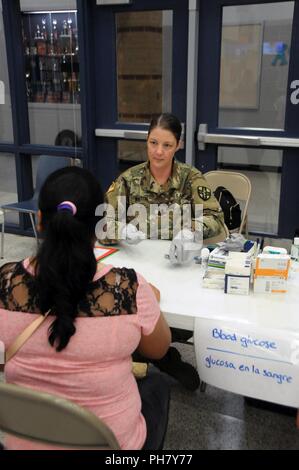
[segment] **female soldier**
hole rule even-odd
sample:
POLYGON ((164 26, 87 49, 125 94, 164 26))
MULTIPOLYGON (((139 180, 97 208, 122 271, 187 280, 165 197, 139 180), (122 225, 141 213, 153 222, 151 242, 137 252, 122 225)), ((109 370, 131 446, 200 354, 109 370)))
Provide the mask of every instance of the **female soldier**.
MULTIPOLYGON (((133 167, 122 174, 112 184, 106 194, 106 201, 114 210, 106 215, 108 239, 125 239, 129 243, 137 243, 146 237, 171 239, 180 233, 181 225, 181 216, 179 220, 179 224, 175 224, 175 217, 168 213, 167 226, 163 225, 162 220, 165 214, 153 209, 158 205, 162 208, 162 212, 175 206, 181 208, 189 204, 192 220, 190 226, 200 239, 207 239, 219 235, 226 239, 226 233, 222 210, 202 174, 195 168, 175 160, 175 153, 179 150, 181 134, 181 124, 177 117, 168 113, 164 113, 151 121, 148 133, 147 144, 148 161, 133 167), (124 208, 124 203, 127 209, 132 204, 142 205, 146 220, 141 220, 142 227, 138 228, 130 222, 136 215, 126 216, 126 225, 121 221, 120 213, 124 208), (198 220, 196 214, 196 205, 200 205, 202 217, 198 220)), ((164 371, 178 380, 188 389, 195 390, 199 385, 199 378, 196 370, 189 364, 182 362, 179 352, 172 346, 162 360, 152 362, 164 371)), ((172 328, 172 341, 186 340, 191 337, 193 333, 172 328)))
POLYGON ((192 221, 190 225, 193 231, 198 231, 205 240, 223 234, 223 241, 226 237, 226 231, 224 225, 223 213, 218 203, 201 172, 192 166, 176 161, 174 157, 180 146, 181 128, 180 121, 172 114, 165 113, 152 120, 148 131, 147 146, 148 161, 131 168, 119 176, 112 184, 106 194, 106 201, 114 208, 115 214, 107 215, 108 237, 118 239, 123 238, 132 243, 137 242, 144 238, 144 227, 148 238, 155 238, 172 239, 181 228, 174 223, 175 217, 169 217, 169 223, 167 227, 162 222, 164 214, 152 208, 161 205, 162 211, 167 207, 171 209, 175 206, 181 208, 189 205, 192 221), (129 223, 134 219, 135 214, 127 215, 126 222, 129 226, 123 227, 119 211, 123 210, 124 200, 127 208, 135 204, 142 205, 146 210, 146 219, 138 231, 136 227, 129 223), (197 220, 196 207, 202 207, 202 218, 197 220), (115 233, 115 237, 109 237, 111 233, 115 233))

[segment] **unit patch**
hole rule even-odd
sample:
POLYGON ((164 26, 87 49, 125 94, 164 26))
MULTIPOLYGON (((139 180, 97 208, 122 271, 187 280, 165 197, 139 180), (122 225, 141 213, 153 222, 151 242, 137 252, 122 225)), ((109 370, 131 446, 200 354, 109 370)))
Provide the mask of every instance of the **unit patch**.
POLYGON ((209 200, 211 197, 211 190, 209 188, 202 186, 198 186, 197 191, 198 189, 198 193, 201 199, 205 201, 209 200))

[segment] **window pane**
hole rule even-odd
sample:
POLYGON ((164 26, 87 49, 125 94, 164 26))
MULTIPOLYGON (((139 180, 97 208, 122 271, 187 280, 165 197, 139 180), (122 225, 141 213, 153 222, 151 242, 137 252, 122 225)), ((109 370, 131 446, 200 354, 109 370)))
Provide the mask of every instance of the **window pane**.
POLYGON ((7 60, 5 39, 3 22, 2 5, 2 0, 0 0, 0 141, 11 142, 13 141, 13 136, 12 117, 11 108, 10 91, 8 75, 7 60))
POLYGON ((140 163, 146 160, 147 158, 146 145, 146 141, 133 141, 120 140, 118 143, 118 159, 120 160, 136 162, 140 163))
POLYGON ((278 231, 278 225, 281 183, 282 157, 283 152, 279 150, 258 149, 229 147, 218 147, 218 168, 230 171, 236 171, 244 174, 251 180, 252 189, 248 213, 248 223, 249 231, 276 235, 278 231))
POLYGON ((81 133, 80 83, 78 46, 77 14, 75 1, 66 1, 62 3, 50 1, 39 2, 38 12, 30 0, 21 0, 22 18, 23 40, 26 72, 26 82, 30 129, 30 143, 38 144, 76 146, 80 145, 81 133))
POLYGON ((118 103, 118 120, 125 122, 149 122, 152 117, 161 113, 171 111, 171 95, 172 45, 172 11, 148 11, 146 12, 129 12, 116 14, 117 48, 117 81, 118 103))
POLYGON ((245 127, 279 129, 284 129, 287 88, 291 42, 294 2, 280 2, 255 5, 242 5, 223 7, 223 14, 220 84, 219 113, 219 127, 245 127))
POLYGON ((146 142, 144 141, 119 140, 118 143, 117 151, 119 167, 119 173, 121 173, 127 169, 135 165, 143 162, 147 160, 146 142))
MULTIPOLYGON (((18 200, 17 190, 16 175, 15 159, 13 155, 9 154, 0 154, 0 206, 5 204, 17 202, 18 200)), ((6 224, 7 223, 19 224, 19 217, 17 212, 7 211, 5 217, 6 224)))
POLYGON ((40 156, 38 155, 33 155, 31 156, 32 168, 32 179, 34 187, 35 187, 36 181, 37 169, 40 156))

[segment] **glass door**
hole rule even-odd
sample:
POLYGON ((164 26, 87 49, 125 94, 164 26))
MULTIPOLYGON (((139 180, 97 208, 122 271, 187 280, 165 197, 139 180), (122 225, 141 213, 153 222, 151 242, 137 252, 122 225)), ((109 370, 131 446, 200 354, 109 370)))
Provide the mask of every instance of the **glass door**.
MULTIPOLYGON (((97 137, 97 171, 100 176, 105 189, 117 175, 129 167, 146 160, 146 147, 145 143, 148 125, 151 119, 163 112, 174 112, 184 124, 186 112, 188 2, 147 0, 131 1, 104 1, 98 0, 94 15, 96 36, 95 42, 96 86, 96 126, 95 133, 97 137), (105 175, 100 171, 105 167, 105 175)), ((184 160, 184 152, 180 151, 178 158, 184 160)))
POLYGON ((31 144, 77 147, 81 145, 81 124, 80 83, 78 32, 77 15, 77 0, 65 0, 58 2, 47 0, 36 2, 29 0, 20 0, 22 34, 29 123, 31 144))
POLYGON ((200 35, 199 46, 197 137, 196 165, 204 172, 216 168, 244 173, 249 177, 252 185, 252 192, 248 218, 251 232, 291 238, 299 225, 299 194, 297 190, 299 174, 299 139, 297 94, 299 70, 296 58, 298 47, 298 32, 294 26, 298 24, 299 4, 294 1, 272 1, 238 2, 217 0, 211 3, 203 0, 201 4, 199 24, 200 35))

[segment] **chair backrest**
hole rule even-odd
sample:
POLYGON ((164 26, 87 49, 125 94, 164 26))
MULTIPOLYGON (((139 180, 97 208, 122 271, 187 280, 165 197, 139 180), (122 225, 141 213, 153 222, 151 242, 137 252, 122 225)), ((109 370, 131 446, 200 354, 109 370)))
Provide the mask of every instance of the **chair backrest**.
POLYGON ((69 157, 59 157, 55 156, 41 155, 39 158, 36 177, 36 182, 34 194, 33 199, 36 200, 38 199, 39 193, 42 186, 47 177, 52 173, 57 170, 68 166, 72 166, 73 162, 73 159, 69 157))
POLYGON ((4 432, 24 439, 54 446, 61 446, 67 448, 93 449, 97 450, 108 449, 114 450, 121 449, 112 431, 96 416, 88 410, 68 400, 47 393, 34 391, 27 388, 12 384, 0 383, 0 429, 4 432))
POLYGON ((243 229, 246 219, 251 192, 251 183, 247 176, 241 173, 230 171, 215 170, 205 173, 204 176, 213 192, 218 186, 222 186, 229 190, 235 198, 237 200, 244 203, 242 210, 242 218, 240 227, 238 231, 241 233, 243 229))

